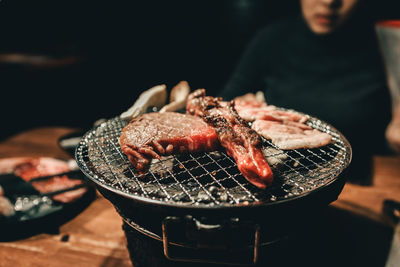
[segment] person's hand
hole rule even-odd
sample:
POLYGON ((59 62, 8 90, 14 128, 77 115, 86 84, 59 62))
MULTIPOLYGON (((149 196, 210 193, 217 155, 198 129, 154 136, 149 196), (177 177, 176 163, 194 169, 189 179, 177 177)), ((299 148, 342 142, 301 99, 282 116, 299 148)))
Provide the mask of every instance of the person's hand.
POLYGON ((391 147, 395 152, 400 153, 400 97, 399 99, 399 103, 393 114, 393 117, 386 130, 386 137, 391 147))
POLYGON ((396 121, 392 121, 388 126, 386 130, 386 137, 391 147, 395 152, 400 153, 400 121, 398 120, 396 121))

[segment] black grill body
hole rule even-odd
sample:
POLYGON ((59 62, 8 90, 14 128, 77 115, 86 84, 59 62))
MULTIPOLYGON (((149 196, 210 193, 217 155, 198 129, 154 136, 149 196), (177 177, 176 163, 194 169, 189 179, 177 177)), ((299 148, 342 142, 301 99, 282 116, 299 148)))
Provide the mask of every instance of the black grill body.
POLYGON ((269 149, 266 156, 276 160, 272 168, 274 175, 274 183, 266 190, 260 190, 248 182, 237 169, 235 162, 224 151, 169 156, 152 162, 149 171, 143 175, 137 173, 119 147, 118 139, 126 123, 117 117, 106 122, 85 134, 77 148, 75 154, 78 164, 87 177, 96 184, 98 189, 114 206, 123 219, 131 255, 137 242, 150 242, 157 252, 163 254, 162 261, 167 257, 173 260, 196 261, 198 256, 206 262, 225 262, 245 264, 254 264, 267 247, 274 249, 293 233, 301 231, 302 222, 336 199, 342 190, 346 179, 345 171, 351 160, 351 147, 343 135, 330 125, 315 118, 310 118, 307 123, 312 127, 332 135, 332 144, 316 149, 305 149, 286 151, 281 150, 265 139, 264 147, 269 149), (240 255, 239 250, 245 254, 236 261, 228 252, 234 251, 233 255, 240 255), (200 255, 187 256, 205 249, 206 252, 200 255), (179 256, 179 249, 183 250, 184 259, 179 256), (225 259, 217 259, 218 255, 225 254, 225 259))

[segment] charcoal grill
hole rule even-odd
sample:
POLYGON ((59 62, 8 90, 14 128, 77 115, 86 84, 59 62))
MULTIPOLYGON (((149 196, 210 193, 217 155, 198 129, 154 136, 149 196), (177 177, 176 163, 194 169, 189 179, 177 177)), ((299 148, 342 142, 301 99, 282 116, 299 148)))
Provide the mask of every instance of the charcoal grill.
POLYGON ((177 247, 194 249, 205 248, 234 251, 238 248, 234 244, 240 244, 251 252, 247 263, 256 263, 260 254, 259 248, 272 243, 285 237, 298 219, 306 214, 335 200, 342 190, 345 180, 344 172, 351 160, 351 148, 345 137, 332 126, 311 116, 307 124, 332 136, 332 141, 329 145, 316 149, 280 150, 267 140, 263 140, 265 148, 274 148, 267 151, 269 160, 274 160, 275 164, 271 168, 274 174, 274 184, 265 190, 260 190, 248 182, 239 172, 233 159, 222 151, 192 154, 173 155, 153 161, 148 172, 144 174, 137 173, 119 146, 118 139, 126 122, 117 117, 107 121, 86 133, 77 147, 75 154, 78 165, 90 180, 94 182, 101 193, 112 202, 124 221, 124 227, 128 237, 128 228, 162 243, 163 253, 168 259, 183 261, 198 261, 215 262, 214 257, 185 256, 172 255, 171 249, 177 247), (208 234, 213 240, 203 240, 208 234), (215 242, 216 238, 224 240, 215 242))

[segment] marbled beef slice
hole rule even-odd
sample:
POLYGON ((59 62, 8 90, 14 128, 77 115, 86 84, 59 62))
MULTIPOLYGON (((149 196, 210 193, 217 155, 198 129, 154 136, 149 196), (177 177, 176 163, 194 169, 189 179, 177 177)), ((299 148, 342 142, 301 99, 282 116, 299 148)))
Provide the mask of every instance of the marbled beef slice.
POLYGON ((124 128, 120 137, 119 141, 122 151, 127 155, 129 160, 139 172, 144 172, 148 167, 152 158, 160 159, 162 155, 167 155, 187 152, 192 153, 206 151, 215 151, 219 146, 218 139, 215 130, 200 118, 195 116, 173 112, 167 112, 163 113, 148 113, 135 118, 124 128))

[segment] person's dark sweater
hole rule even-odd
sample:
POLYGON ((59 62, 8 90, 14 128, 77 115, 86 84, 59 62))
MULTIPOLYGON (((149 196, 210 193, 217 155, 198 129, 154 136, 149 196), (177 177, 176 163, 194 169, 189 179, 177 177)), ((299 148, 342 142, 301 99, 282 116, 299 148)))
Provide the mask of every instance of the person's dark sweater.
POLYGON ((228 100, 243 94, 260 90, 264 92, 267 103, 282 107, 294 109, 317 117, 331 124, 343 133, 349 140, 353 148, 353 169, 365 169, 366 160, 370 161, 370 155, 377 152, 385 147, 385 129, 390 119, 391 106, 389 91, 386 84, 384 69, 373 27, 368 27, 357 21, 349 22, 339 30, 329 35, 317 35, 310 31, 303 19, 299 16, 294 18, 287 18, 269 25, 260 31, 250 44, 231 78, 219 95, 228 100))

